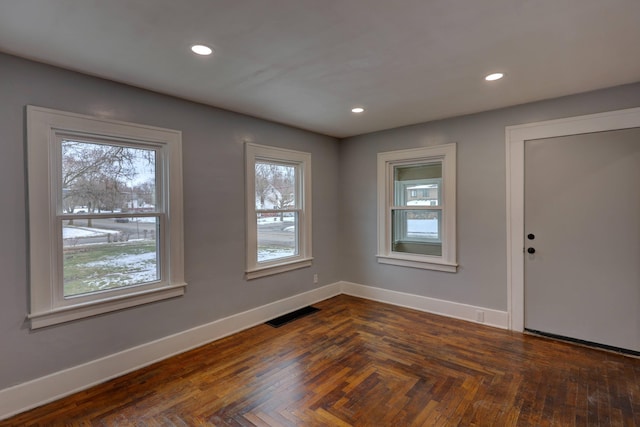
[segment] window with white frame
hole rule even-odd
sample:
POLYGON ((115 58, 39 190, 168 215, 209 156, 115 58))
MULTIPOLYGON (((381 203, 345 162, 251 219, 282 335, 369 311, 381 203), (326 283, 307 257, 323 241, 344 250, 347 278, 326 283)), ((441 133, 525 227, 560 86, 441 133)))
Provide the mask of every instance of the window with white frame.
POLYGON ((177 131, 92 117, 32 106, 27 106, 27 124, 30 260, 30 321, 33 329, 177 296, 184 295, 182 198, 181 134, 177 131))
POLYGON ((451 272, 457 271, 456 246, 456 144, 448 144, 438 146, 378 153, 378 261, 382 263, 451 272))
POLYGON ((312 261, 311 226, 311 154, 302 152, 253 144, 246 144, 246 176, 247 236, 246 272, 247 278, 251 279, 304 267, 310 266, 312 261))

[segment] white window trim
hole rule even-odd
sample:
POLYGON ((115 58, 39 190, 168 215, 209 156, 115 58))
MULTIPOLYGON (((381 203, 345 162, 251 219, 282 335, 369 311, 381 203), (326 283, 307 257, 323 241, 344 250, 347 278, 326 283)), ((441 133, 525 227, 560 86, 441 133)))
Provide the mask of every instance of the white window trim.
POLYGON ((184 280, 182 178, 181 132, 167 129, 104 119, 34 106, 27 106, 27 135, 30 256, 30 311, 28 315, 33 329, 61 323, 183 295, 186 284, 184 280), (55 146, 59 134, 84 134, 98 138, 106 137, 118 140, 153 144, 165 151, 164 160, 159 167, 163 168, 165 197, 167 201, 165 216, 161 253, 162 280, 149 286, 144 285, 118 289, 89 299, 73 298, 61 303, 62 295, 57 295, 59 271, 59 239, 55 208, 57 200, 56 185, 51 179, 56 175, 57 162, 55 146))
POLYGON ((249 143, 245 144, 246 200, 246 279, 253 279, 311 266, 312 262, 312 231, 311 190, 312 186, 311 179, 311 154, 303 152, 249 143), (260 160, 296 164, 301 168, 301 183, 297 190, 300 194, 301 200, 297 229, 298 237, 298 256, 277 259, 272 262, 257 263, 257 234, 255 196, 255 163, 260 160))
POLYGON ((378 251, 377 258, 379 263, 449 272, 456 272, 458 267, 456 253, 456 143, 436 146, 378 153, 377 168, 378 196, 378 251), (442 222, 442 256, 435 256, 393 252, 391 248, 392 221, 391 208, 393 202, 394 180, 393 169, 396 165, 442 161, 442 205, 443 209, 442 222))

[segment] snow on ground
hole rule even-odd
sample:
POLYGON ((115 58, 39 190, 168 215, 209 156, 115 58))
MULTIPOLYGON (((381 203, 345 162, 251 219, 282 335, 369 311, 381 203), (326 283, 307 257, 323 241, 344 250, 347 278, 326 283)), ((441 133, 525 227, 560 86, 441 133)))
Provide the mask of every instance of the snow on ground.
POLYGON ((418 236, 432 237, 436 237, 438 234, 438 219, 420 219, 422 220, 408 219, 407 222, 407 234, 413 236, 420 237, 418 236))
POLYGON ((74 238, 92 237, 96 237, 108 234, 116 234, 119 232, 115 230, 100 229, 96 228, 83 227, 65 226, 63 228, 63 239, 74 238))
MULTIPOLYGON (((257 220, 257 224, 269 224, 278 222, 282 222, 279 216, 275 216, 277 217, 270 217, 258 218, 257 220)), ((291 216, 287 216, 289 217, 284 217, 284 222, 293 222, 295 221, 295 217, 291 216)))
POLYGON ((109 257, 100 261, 96 261, 84 264, 89 267, 106 267, 113 270, 121 270, 126 267, 126 270, 122 272, 115 271, 105 276, 95 277, 89 277, 87 281, 87 285, 102 289, 108 287, 113 287, 114 283, 124 286, 140 283, 146 283, 158 280, 157 271, 157 260, 155 251, 134 255, 125 255, 117 257, 109 257))
POLYGON ((83 265, 93 267, 98 267, 109 266, 118 267, 129 266, 133 264, 138 264, 147 263, 151 261, 155 263, 156 259, 156 255, 155 251, 153 252, 148 252, 140 254, 133 254, 116 257, 110 257, 106 259, 99 261, 90 262, 83 265))
MULTIPOLYGON (((120 232, 118 230, 108 229, 102 229, 93 227, 71 226, 65 225, 67 226, 63 226, 63 239, 80 238, 93 237, 106 236, 107 234, 116 235, 120 232)), ((132 220, 131 222, 137 222, 154 223, 157 219, 154 217, 146 217, 142 218, 137 218, 132 220)))
POLYGON ((293 256, 295 255, 294 249, 288 248, 270 248, 266 249, 260 248, 258 250, 257 258, 258 262, 263 262, 275 259, 293 256))

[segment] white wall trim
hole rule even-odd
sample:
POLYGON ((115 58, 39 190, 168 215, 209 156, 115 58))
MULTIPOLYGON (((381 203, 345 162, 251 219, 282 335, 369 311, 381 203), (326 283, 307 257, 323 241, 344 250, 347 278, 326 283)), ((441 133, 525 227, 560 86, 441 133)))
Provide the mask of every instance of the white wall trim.
POLYGON ((506 312, 363 285, 341 281, 271 303, 141 345, 5 389, 0 390, 0 420, 56 400, 144 367, 170 357, 209 343, 265 322, 273 318, 303 307, 344 293, 349 295, 431 313, 501 328, 508 328, 507 316, 506 312), (479 311, 484 318, 483 322, 477 321, 479 311))
POLYGON ((640 108, 627 109, 561 119, 506 127, 506 197, 507 239, 507 289, 508 301, 509 329, 517 331, 524 331, 524 225, 524 142, 530 140, 640 127, 640 108))
POLYGON ((341 288, 339 283, 335 283, 268 304, 144 344, 24 383, 0 390, 0 421, 22 412, 53 401, 165 359, 265 322, 273 318, 340 294, 341 288))
POLYGON ((380 288, 342 281, 341 284, 342 293, 358 297, 395 305, 435 314, 459 319, 505 329, 508 327, 508 321, 507 312, 503 311, 432 298, 380 288), (478 321, 478 312, 482 313, 483 321, 478 321))

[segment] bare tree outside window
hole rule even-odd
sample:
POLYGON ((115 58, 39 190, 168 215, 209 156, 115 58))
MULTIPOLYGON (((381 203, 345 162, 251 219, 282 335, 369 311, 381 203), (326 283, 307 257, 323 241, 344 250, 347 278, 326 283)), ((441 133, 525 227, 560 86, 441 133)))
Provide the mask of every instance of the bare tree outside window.
POLYGON ((64 140, 62 144, 62 177, 63 205, 67 213, 78 213, 73 210, 78 206, 85 207, 85 213, 121 210, 131 199, 133 188, 128 184, 137 180, 142 176, 150 177, 144 185, 139 187, 146 193, 154 193, 155 157, 155 151, 114 145, 92 143, 64 140))

